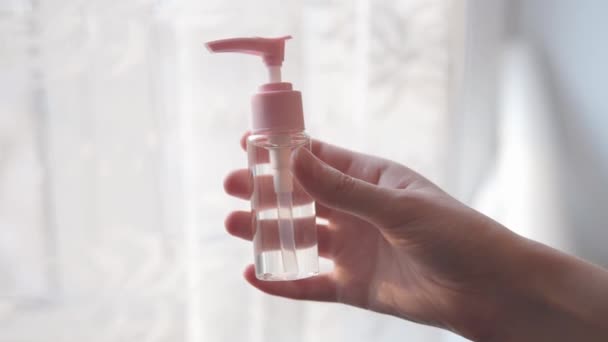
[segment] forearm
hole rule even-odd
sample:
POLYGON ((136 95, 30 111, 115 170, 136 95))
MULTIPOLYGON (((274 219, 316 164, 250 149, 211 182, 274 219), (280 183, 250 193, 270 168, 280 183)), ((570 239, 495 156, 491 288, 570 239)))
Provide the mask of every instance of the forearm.
POLYGON ((605 320, 608 316, 608 272, 601 268, 543 245, 527 240, 520 239, 514 252, 508 272, 511 280, 502 285, 501 298, 494 299, 496 304, 502 306, 497 316, 492 337, 496 341, 537 341, 541 340, 562 341, 604 341, 608 340, 608 324, 605 320))

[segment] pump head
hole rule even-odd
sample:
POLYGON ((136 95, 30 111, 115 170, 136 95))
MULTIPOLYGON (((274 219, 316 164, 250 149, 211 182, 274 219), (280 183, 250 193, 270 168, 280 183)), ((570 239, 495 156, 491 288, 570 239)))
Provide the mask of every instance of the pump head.
POLYGON ((282 36, 284 37, 272 38, 263 38, 259 37, 243 38, 232 38, 213 41, 206 43, 206 47, 212 52, 234 52, 243 53, 261 56, 267 66, 281 66, 284 59, 284 51, 285 41, 292 38, 291 36, 282 36))
POLYGON ((299 91, 293 90, 291 83, 282 82, 281 67, 284 59, 285 41, 292 38, 290 35, 276 38, 265 38, 257 37, 224 39, 212 41, 205 44, 210 52, 233 52, 261 56, 269 72, 269 83, 261 85, 258 92, 252 99, 253 123, 253 132, 260 131, 300 131, 304 129, 304 124, 301 95, 299 91))

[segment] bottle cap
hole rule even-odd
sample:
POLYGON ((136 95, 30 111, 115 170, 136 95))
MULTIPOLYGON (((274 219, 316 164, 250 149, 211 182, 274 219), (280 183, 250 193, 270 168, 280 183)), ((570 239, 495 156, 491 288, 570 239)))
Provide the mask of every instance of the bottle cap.
POLYGON ((232 38, 212 41, 205 44, 210 52, 232 52, 256 55, 262 57, 269 74, 269 82, 260 86, 257 93, 252 98, 252 132, 258 132, 267 131, 271 132, 300 131, 304 130, 304 124, 301 93, 293 89, 292 83, 282 82, 281 75, 281 68, 284 58, 285 41, 291 39, 291 35, 277 38, 261 38, 257 37, 247 38, 232 38))

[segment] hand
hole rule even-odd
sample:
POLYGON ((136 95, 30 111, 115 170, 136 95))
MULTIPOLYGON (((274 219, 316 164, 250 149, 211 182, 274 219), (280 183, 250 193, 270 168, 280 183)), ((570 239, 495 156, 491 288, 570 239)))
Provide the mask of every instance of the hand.
MULTIPOLYGON (((334 261, 333 272, 302 280, 279 282, 257 280, 252 264, 245 270, 245 278, 255 287, 269 294, 296 299, 340 302, 455 331, 469 338, 487 340, 494 337, 510 311, 516 316, 511 327, 515 329, 519 309, 531 310, 527 300, 514 296, 517 292, 513 280, 522 273, 522 256, 532 249, 531 242, 518 236, 495 222, 460 203, 423 177, 404 166, 384 159, 353 152, 314 140, 311 152, 301 148, 292 155, 292 172, 302 186, 316 201, 317 216, 326 219, 330 224, 317 226, 319 254, 334 261)), ((252 190, 249 171, 244 169, 230 173, 224 184, 228 194, 249 200, 252 190)), ((233 235, 251 240, 251 212, 238 211, 230 214, 226 220, 227 231, 233 235)))
MULTIPOLYGON (((390 161, 349 151, 314 140, 312 148, 314 155, 304 149, 295 152, 293 158, 293 173, 303 187, 317 202, 317 216, 328 220, 329 225, 318 225, 319 251, 321 256, 332 259, 335 266, 333 272, 302 280, 287 282, 267 282, 256 279, 252 265, 246 271, 245 276, 250 283, 264 292, 289 298, 341 302, 429 324, 458 329, 462 319, 483 321, 494 313, 468 302, 472 297, 485 295, 482 287, 500 271, 488 259, 510 234, 493 222, 457 202, 430 182, 406 167, 390 161)), ((225 181, 225 188, 229 194, 249 200, 252 190, 249 171, 244 169, 231 173, 225 181)), ((230 234, 251 240, 251 212, 233 212, 228 217, 225 224, 230 234)))

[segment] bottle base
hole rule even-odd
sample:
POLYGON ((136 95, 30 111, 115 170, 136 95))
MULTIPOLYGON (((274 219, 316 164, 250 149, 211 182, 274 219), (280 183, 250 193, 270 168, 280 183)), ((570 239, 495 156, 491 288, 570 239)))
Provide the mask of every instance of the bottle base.
POLYGON ((317 245, 315 244, 306 248, 296 249, 295 254, 297 267, 294 269, 286 268, 284 264, 281 250, 267 250, 255 255, 255 262, 256 278, 260 280, 269 281, 285 281, 302 279, 314 276, 319 274, 319 263, 317 245))
POLYGON ((292 274, 280 273, 262 273, 260 274, 256 273, 256 278, 263 281, 288 281, 304 279, 312 277, 317 275, 320 273, 317 271, 313 272, 305 273, 292 274))

